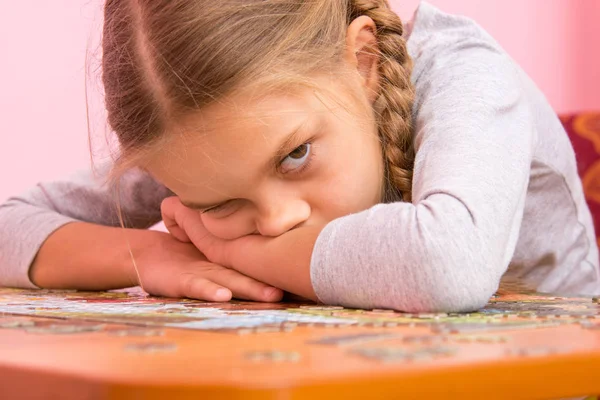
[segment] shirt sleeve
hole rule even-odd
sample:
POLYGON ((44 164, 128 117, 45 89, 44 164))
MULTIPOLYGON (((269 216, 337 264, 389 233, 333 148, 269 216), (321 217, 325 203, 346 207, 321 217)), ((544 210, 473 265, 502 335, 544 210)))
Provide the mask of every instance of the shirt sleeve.
POLYGON ((57 229, 71 222, 82 221, 109 226, 120 226, 117 203, 120 203, 121 212, 126 226, 133 228, 146 228, 161 220, 160 205, 163 199, 170 195, 169 191, 147 174, 139 170, 130 170, 121 178, 118 186, 113 188, 105 182, 112 165, 107 163, 94 170, 82 171, 67 179, 44 183, 40 183, 24 194, 10 198, 0 206, 0 280, 0 286, 30 288, 35 287, 29 278, 29 268, 44 241, 57 229))
POLYGON ((311 279, 317 295, 324 303, 363 308, 390 308, 412 312, 441 311, 469 311, 483 307, 494 292, 514 253, 522 219, 535 137, 532 118, 522 87, 517 68, 508 57, 484 41, 474 39, 449 41, 442 46, 420 49, 413 76, 418 95, 415 105, 415 141, 416 157, 413 184, 413 203, 381 204, 365 211, 335 220, 328 224, 317 239, 311 262, 311 279))

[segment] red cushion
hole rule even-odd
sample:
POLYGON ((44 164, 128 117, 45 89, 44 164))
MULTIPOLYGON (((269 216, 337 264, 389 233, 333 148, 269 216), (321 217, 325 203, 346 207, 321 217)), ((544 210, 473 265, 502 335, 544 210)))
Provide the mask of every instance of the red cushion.
POLYGON ((599 238, 598 242, 600 245, 600 112, 595 113, 584 113, 572 115, 565 115, 560 118, 570 138, 576 154, 578 171, 582 181, 587 202, 591 211, 594 222, 596 234, 599 238))

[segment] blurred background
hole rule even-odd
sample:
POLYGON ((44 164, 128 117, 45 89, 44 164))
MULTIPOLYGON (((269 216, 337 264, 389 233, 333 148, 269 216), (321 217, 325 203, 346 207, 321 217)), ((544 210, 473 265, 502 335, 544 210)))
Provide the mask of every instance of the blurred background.
MULTIPOLYGON (((17 1, 0 1, 0 114, 1 118, 0 147, 0 202, 38 182, 63 176, 90 165, 87 129, 85 84, 87 75, 93 144, 99 160, 103 158, 105 143, 101 96, 99 95, 98 44, 101 31, 102 2, 98 0, 21 0, 17 1)), ((536 82, 557 112, 566 113, 600 109, 600 0, 429 0, 430 3, 447 12, 465 15, 474 19, 490 33, 536 82)), ((411 17, 419 2, 415 0, 392 0, 393 7, 404 20, 411 17)))

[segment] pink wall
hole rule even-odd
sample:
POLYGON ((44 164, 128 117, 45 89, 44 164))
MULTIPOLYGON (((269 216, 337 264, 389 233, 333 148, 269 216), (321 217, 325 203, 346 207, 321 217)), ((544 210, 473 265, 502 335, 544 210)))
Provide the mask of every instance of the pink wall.
MULTIPOLYGON (((0 110, 2 129, 0 136, 0 202, 11 194, 17 193, 40 181, 64 175, 89 163, 84 95, 84 63, 86 47, 98 33, 101 2, 84 0, 20 0, 0 2, 0 48, 3 53, 0 68, 0 110)), ((555 109, 562 112, 600 108, 600 83, 596 76, 600 70, 600 38, 597 22, 600 18, 600 1, 594 0, 429 0, 435 5, 449 12, 464 14, 474 18, 496 38, 533 78, 544 91, 555 109)), ((418 3, 414 0, 391 0, 402 17, 410 16, 418 3)), ((98 95, 92 95, 95 110, 92 118, 96 135, 102 135, 98 95)))
MULTIPOLYGON (((600 1, 594 0, 429 0, 428 2, 449 13, 465 15, 475 20, 489 32, 522 67, 534 80, 544 92, 555 109, 560 112, 569 112, 579 110, 600 109, 600 29, 598 25, 600 18, 600 1)), ((393 5, 398 13, 404 18, 409 18, 418 4, 418 0, 392 0, 393 5)))
POLYGON ((89 30, 93 24, 95 10, 88 5, 89 1, 57 0, 48 1, 34 0, 0 1, 0 48, 2 53, 0 67, 0 111, 2 126, 0 137, 0 203, 8 196, 22 191, 40 181, 62 176, 89 163, 84 90, 84 61, 89 30))

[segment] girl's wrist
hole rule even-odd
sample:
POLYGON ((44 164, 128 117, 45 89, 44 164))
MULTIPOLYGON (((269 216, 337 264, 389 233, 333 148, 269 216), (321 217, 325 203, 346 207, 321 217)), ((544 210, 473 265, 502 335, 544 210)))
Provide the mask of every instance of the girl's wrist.
POLYGON ((120 263, 122 274, 130 284, 127 286, 136 286, 140 285, 140 281, 138 269, 143 267, 148 257, 152 257, 151 253, 155 253, 158 249, 165 248, 168 240, 172 240, 169 234, 162 232, 150 230, 134 229, 126 229, 122 231, 123 237, 123 241, 126 245, 125 251, 122 255, 122 259, 120 263))

